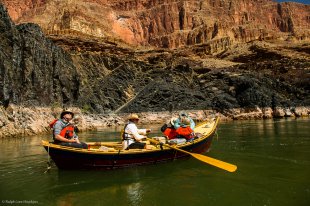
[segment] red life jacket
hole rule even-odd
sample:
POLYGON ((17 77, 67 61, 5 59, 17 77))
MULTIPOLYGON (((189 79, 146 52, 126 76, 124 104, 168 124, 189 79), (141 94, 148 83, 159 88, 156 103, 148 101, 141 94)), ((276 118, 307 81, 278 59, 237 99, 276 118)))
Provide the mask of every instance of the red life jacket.
POLYGON ((178 134, 174 128, 171 128, 167 127, 163 132, 164 135, 168 137, 168 139, 172 139, 176 138, 178 134))
POLYGON ((50 128, 53 129, 54 125, 58 120, 59 119, 54 119, 49 125, 50 128))
POLYGON ((188 127, 179 127, 176 131, 177 134, 187 139, 187 140, 193 138, 194 136, 194 131, 189 127, 191 126, 186 126, 188 127))
MULTIPOLYGON (((68 125, 64 127, 61 131, 59 135, 65 138, 69 139, 73 138, 74 134, 75 127, 73 126, 75 125, 69 124, 68 125)), ((55 123, 59 120, 57 119, 53 120, 49 125, 51 129, 52 128, 53 130, 55 123)))
POLYGON ((70 139, 74 137, 74 125, 70 124, 69 124, 61 130, 60 135, 60 136, 64 137, 68 139, 70 139))

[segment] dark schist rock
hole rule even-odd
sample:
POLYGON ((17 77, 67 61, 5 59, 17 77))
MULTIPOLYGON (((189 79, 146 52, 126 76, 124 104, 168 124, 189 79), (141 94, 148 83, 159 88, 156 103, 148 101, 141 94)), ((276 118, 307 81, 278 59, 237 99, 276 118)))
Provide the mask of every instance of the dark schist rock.
POLYGON ((38 25, 34 24, 23 24, 15 26, 11 21, 2 5, 0 5, 1 18, 0 21, 1 38, 0 42, 1 46, 0 60, 1 88, 0 90, 1 102, 5 105, 9 103, 20 104, 24 104, 30 106, 47 105, 51 105, 55 103, 64 104, 72 104, 72 100, 78 98, 79 92, 79 81, 76 69, 73 63, 70 55, 57 46, 50 40, 45 37, 38 25))
POLYGON ((266 108, 309 106, 310 102, 309 93, 309 63, 302 45, 299 49, 285 47, 281 50, 275 50, 274 47, 264 46, 260 43, 252 43, 248 50, 226 50, 217 56, 216 60, 225 66, 213 67, 211 63, 215 56, 205 56, 201 52, 195 53, 197 47, 187 47, 179 50, 157 49, 150 49, 140 50, 129 47, 121 47, 94 39, 62 35, 46 38, 39 27, 34 24, 13 25, 4 7, 0 6, 1 17, 0 22, 0 46, 0 103, 6 108, 10 103, 27 106, 58 106, 62 107, 75 106, 80 107, 85 112, 95 113, 116 112, 170 111, 196 109, 200 110, 211 109, 222 112, 226 112, 235 108, 266 108), (226 66, 226 62, 231 62, 231 66, 226 66))

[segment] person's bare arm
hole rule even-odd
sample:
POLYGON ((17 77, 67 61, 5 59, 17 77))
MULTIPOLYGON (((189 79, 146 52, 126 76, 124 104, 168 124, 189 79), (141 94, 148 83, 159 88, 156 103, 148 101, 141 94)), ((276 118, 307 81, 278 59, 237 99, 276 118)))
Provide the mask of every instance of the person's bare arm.
POLYGON ((74 143, 72 142, 80 143, 79 140, 74 138, 70 139, 65 138, 60 135, 56 135, 55 138, 56 139, 63 142, 69 142, 74 143))

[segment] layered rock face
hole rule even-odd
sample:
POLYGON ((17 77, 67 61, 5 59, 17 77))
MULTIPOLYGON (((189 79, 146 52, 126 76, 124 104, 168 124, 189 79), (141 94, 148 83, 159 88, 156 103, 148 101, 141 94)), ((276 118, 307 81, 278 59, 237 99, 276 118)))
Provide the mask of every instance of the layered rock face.
POLYGON ((307 78, 307 70, 309 66, 309 49, 305 43, 302 47, 288 47, 284 44, 275 47, 271 44, 258 42, 247 45, 229 49, 218 56, 220 66, 214 66, 210 58, 204 56, 197 47, 177 51, 165 50, 154 50, 140 51, 116 46, 112 43, 91 37, 54 36, 52 40, 46 39, 38 26, 33 24, 23 24, 16 26, 12 23, 5 10, 1 7, 1 21, 0 82, 0 90, 1 104, 6 106, 10 103, 28 106, 39 105, 68 107, 72 105, 82 107, 87 111, 98 112, 133 112, 190 109, 208 109, 212 108, 221 110, 244 107, 252 108, 257 106, 262 107, 291 106, 309 105, 309 82, 307 78), (225 67, 224 61, 229 62, 225 67))
MULTIPOLYGON (((233 44, 230 37, 220 38, 216 37, 221 33, 220 26, 212 26, 217 32, 209 43, 183 47, 176 50, 166 49, 134 48, 124 44, 124 42, 92 36, 68 29, 53 33, 47 38, 38 25, 31 23, 15 25, 11 20, 5 8, 0 3, 0 131, 0 135, 7 135, 11 131, 31 133, 46 131, 47 122, 58 116, 61 110, 74 106, 78 107, 77 112, 90 115, 93 122, 95 117, 90 113, 110 114, 132 112, 156 112, 160 115, 176 112, 180 110, 198 110, 205 114, 209 111, 219 112, 232 119, 261 118, 269 118, 273 116, 303 116, 309 114, 310 96, 309 86, 310 46, 307 40, 300 43, 291 40, 289 46, 286 41, 255 41, 245 44, 233 44), (36 113, 41 113, 37 118, 36 113), (41 124, 41 128, 35 127, 41 124), (215 56, 207 55, 211 53, 215 56)), ((124 5, 117 1, 101 1, 88 1, 84 6, 89 4, 96 5, 103 3, 109 4, 108 11, 114 6, 115 12, 128 10, 132 6, 130 1, 124 5)), ((107 125, 117 124, 121 120, 107 117, 109 119, 98 118, 107 125)), ((136 8, 151 8, 148 1, 141 5, 137 3, 136 8)), ((55 2, 61 4, 66 1, 40 1, 43 6, 55 2)), ((296 28, 280 23, 282 30, 290 28, 297 32, 296 28)), ((37 16, 43 21, 48 21, 48 15, 42 11, 43 16, 37 16)), ((195 28, 191 30, 187 27, 188 32, 196 32, 195 28)), ((167 2, 162 1, 163 6, 168 6, 167 2)), ((159 2, 153 1, 153 6, 159 2)), ((279 8, 279 13, 284 10, 279 8)))
POLYGON ((17 0, 2 0, 7 6, 10 14, 16 23, 31 22, 39 24, 47 34, 56 33, 60 31, 72 30, 99 37, 120 39, 130 44, 137 45, 149 45, 166 48, 176 48, 184 46, 200 44, 212 44, 214 40, 227 39, 223 41, 216 41, 215 44, 223 50, 230 46, 232 42, 247 42, 260 39, 285 39, 293 37, 299 40, 310 39, 310 6, 297 3, 277 3, 271 0, 210 0, 206 1, 196 0, 130 0, 126 1, 116 0, 55 0, 51 1, 37 0, 29 0, 25 1, 17 0))
POLYGON ((21 1, 11 0, 9 1, 3 1, 9 9, 10 15, 13 21, 16 21, 22 16, 26 13, 31 11, 32 9, 40 7, 46 3, 46 0, 27 0, 21 1))

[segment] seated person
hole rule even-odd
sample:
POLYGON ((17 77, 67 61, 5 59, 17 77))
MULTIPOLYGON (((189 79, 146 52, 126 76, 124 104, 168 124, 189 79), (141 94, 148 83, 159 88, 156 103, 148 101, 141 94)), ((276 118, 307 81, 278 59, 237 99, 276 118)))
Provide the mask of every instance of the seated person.
POLYGON ((145 135, 151 131, 150 129, 138 129, 136 125, 139 121, 139 118, 137 114, 130 114, 128 118, 128 123, 125 125, 123 135, 122 133, 123 142, 122 140, 123 148, 124 149, 148 149, 147 144, 140 141, 143 141, 141 140, 146 138, 147 137, 143 135, 145 135))
POLYGON ((87 149, 88 147, 86 143, 82 142, 79 141, 78 137, 75 132, 75 127, 70 122, 74 116, 75 115, 71 112, 69 111, 65 111, 61 113, 60 118, 60 119, 55 122, 53 126, 53 135, 54 143, 57 144, 64 146, 79 148, 87 149))
POLYGON ((176 132, 178 136, 178 138, 185 138, 187 142, 188 141, 193 141, 195 136, 195 134, 193 130, 190 126, 191 124, 191 120, 188 118, 183 118, 180 125, 181 125, 180 127, 176 129, 176 132))
POLYGON ((184 121, 184 119, 189 119, 190 123, 190 127, 193 131, 195 127, 195 122, 191 119, 193 118, 190 118, 186 112, 182 111, 179 114, 179 119, 178 117, 175 121, 174 128, 177 129, 182 125, 182 121, 184 121))
MULTIPOLYGON (((187 131, 188 130, 184 123, 181 123, 182 126, 177 129, 174 128, 174 126, 178 118, 172 118, 171 121, 171 125, 173 125, 173 130, 172 128, 170 132, 169 130, 169 136, 168 135, 169 140, 168 139, 168 144, 181 144, 186 142, 188 140, 182 134, 186 133, 187 135, 187 131), (186 129, 183 129, 184 126, 186 129), (186 131, 182 131, 185 130, 186 130, 186 131), (169 137, 170 136, 170 139, 169 137)), ((190 127, 188 127, 190 130, 191 131, 190 127)), ((188 123, 189 125, 189 121, 188 119, 188 123)))

